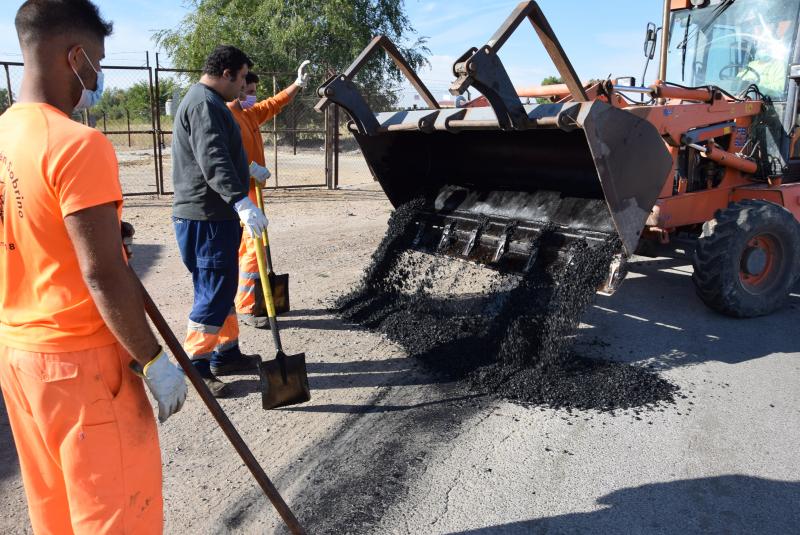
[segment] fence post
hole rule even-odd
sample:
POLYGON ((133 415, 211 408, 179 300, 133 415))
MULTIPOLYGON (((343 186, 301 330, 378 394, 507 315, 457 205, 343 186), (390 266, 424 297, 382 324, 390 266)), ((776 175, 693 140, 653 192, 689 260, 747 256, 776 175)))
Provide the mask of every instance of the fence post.
POLYGON ((325 184, 328 190, 332 189, 332 184, 333 180, 332 173, 332 149, 331 120, 330 105, 325 109, 324 116, 324 150, 325 172, 325 184))
POLYGON ((11 85, 9 66, 8 64, 4 64, 5 72, 6 76, 7 92, 7 96, 9 108, 14 103, 11 85))
POLYGON ((297 154, 297 124, 298 106, 293 102, 292 109, 292 128, 293 150, 293 155, 296 156, 297 154))
MULTIPOLYGON (((278 158, 278 146, 277 123, 277 114, 273 119, 273 170, 275 179, 274 186, 276 189, 279 185, 278 158)), ((273 88, 273 96, 277 94, 277 80, 275 75, 273 74, 272 78, 273 88)))
POLYGON ((340 129, 339 106, 334 104, 333 109, 334 118, 333 121, 333 133, 334 137, 333 156, 334 161, 333 168, 333 189, 338 189, 339 181, 339 151, 340 129))
POLYGON ((156 181, 156 191, 157 195, 163 195, 163 180, 159 171, 159 163, 157 147, 157 131, 154 112, 153 77, 153 71, 150 64, 149 55, 149 51, 146 51, 146 62, 149 80, 148 93, 150 108, 152 138, 152 142, 154 161, 154 169, 156 181))
POLYGON ((102 113, 103 131, 104 136, 107 132, 106 112, 104 110, 102 113))
POLYGON ((125 111, 126 111, 127 133, 128 140, 128 144, 129 148, 132 146, 131 133, 130 116, 129 109, 126 108, 125 111))
POLYGON ((160 67, 159 60, 159 53, 156 51, 155 56, 156 65, 155 70, 155 91, 153 103, 156 123, 158 160, 159 172, 159 178, 160 182, 159 187, 162 193, 164 189, 163 156, 163 135, 161 125, 160 102, 161 93, 160 95, 159 74, 160 67))

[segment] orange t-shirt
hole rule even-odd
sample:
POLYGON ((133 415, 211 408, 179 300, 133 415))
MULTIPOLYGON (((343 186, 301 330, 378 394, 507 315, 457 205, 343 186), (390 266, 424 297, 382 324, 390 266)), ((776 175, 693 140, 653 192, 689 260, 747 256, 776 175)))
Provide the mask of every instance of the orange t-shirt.
POLYGON ((82 277, 77 257, 64 223, 64 216, 91 207, 116 201, 121 216, 122 197, 116 157, 112 145, 100 132, 77 123, 52 106, 41 103, 24 103, 14 105, 0 116, 0 344, 27 351, 52 353, 79 351, 110 344, 116 341, 100 315, 82 277))
POLYGON ((291 99, 286 91, 282 91, 273 97, 258 102, 246 111, 236 105, 236 101, 227 104, 240 128, 243 145, 248 159, 248 164, 253 161, 262 166, 266 166, 264 153, 263 140, 260 130, 261 125, 275 116, 289 103, 291 99))

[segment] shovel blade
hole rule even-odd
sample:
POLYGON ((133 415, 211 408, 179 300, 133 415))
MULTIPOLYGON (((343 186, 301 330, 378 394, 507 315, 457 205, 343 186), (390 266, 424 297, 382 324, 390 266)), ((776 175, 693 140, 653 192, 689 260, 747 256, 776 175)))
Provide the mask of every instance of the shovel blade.
POLYGON ((263 409, 266 410, 310 401, 310 392, 304 353, 293 355, 284 355, 279 353, 274 360, 260 362, 259 368, 263 409))
POLYGON ((290 311, 289 288, 289 274, 276 274, 271 272, 269 275, 269 280, 276 312, 279 315, 290 311))

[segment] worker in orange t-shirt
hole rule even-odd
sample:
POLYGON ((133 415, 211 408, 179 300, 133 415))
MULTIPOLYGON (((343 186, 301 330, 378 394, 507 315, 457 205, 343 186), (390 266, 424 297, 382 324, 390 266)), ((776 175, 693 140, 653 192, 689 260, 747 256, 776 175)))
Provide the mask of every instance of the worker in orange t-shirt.
MULTIPOLYGON (((249 198, 256 203, 255 188, 264 186, 269 174, 265 167, 264 144, 260 129, 261 125, 275 117, 296 95, 299 91, 307 86, 310 75, 303 71, 310 61, 304 61, 298 69, 298 77, 294 83, 273 97, 258 101, 256 95, 259 78, 255 73, 247 73, 245 86, 238 99, 227 104, 240 128, 243 144, 250 166, 252 177, 249 198)), ((247 233, 243 233, 239 249, 239 281, 235 304, 237 314, 244 324, 259 328, 267 328, 266 310, 260 280, 255 247, 256 241, 247 233)))
POLYGON ((89 0, 29 0, 21 5, 14 20, 26 66, 18 101, 0 117, 0 384, 17 450, 33 531, 37 534, 161 534, 163 518, 160 450, 152 409, 140 378, 129 366, 133 360, 144 369, 144 380, 157 403, 161 422, 180 409, 187 394, 185 377, 160 347, 147 322, 138 280, 127 265, 121 233, 122 196, 115 153, 109 141, 99 132, 71 120, 70 114, 98 102, 102 93, 104 42, 112 29, 89 0))

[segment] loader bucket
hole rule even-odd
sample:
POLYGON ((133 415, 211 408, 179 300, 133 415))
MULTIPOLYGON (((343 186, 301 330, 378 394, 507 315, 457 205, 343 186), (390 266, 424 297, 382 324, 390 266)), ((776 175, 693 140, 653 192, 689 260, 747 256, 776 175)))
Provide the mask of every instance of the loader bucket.
POLYGON ((546 225, 553 224, 564 237, 600 240, 617 231, 628 255, 634 252, 642 229, 671 168, 671 158, 659 133, 650 123, 622 110, 596 100, 588 103, 557 104, 526 107, 532 122, 565 124, 565 128, 547 127, 507 131, 496 128, 469 127, 470 123, 485 124, 483 117, 493 111, 487 108, 470 109, 458 123, 462 130, 437 130, 430 132, 388 127, 416 120, 406 112, 376 116, 384 131, 374 135, 354 133, 370 169, 395 207, 421 196, 427 200, 424 221, 420 221, 434 236, 417 240, 419 246, 486 263, 525 264, 529 241, 546 225), (441 241, 441 233, 448 229, 447 244, 441 241))
POLYGON ((490 106, 442 109, 387 37, 376 37, 346 71, 330 78, 319 89, 318 111, 332 102, 345 109, 352 119, 349 125, 373 174, 395 207, 422 197, 425 206, 416 221, 418 231, 412 247, 516 271, 529 269, 544 228, 556 251, 577 238, 596 244, 618 232, 625 254, 633 255, 647 218, 672 169, 672 158, 658 130, 646 120, 602 100, 590 100, 536 1, 520 3, 484 47, 468 49, 453 65, 454 81, 450 91, 454 96, 472 87, 480 92, 490 106), (523 105, 497 53, 513 32, 525 19, 530 21, 570 92, 570 97, 557 104, 523 105), (429 109, 374 114, 352 80, 376 49, 383 48, 428 105, 429 109))

